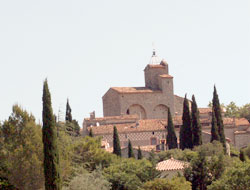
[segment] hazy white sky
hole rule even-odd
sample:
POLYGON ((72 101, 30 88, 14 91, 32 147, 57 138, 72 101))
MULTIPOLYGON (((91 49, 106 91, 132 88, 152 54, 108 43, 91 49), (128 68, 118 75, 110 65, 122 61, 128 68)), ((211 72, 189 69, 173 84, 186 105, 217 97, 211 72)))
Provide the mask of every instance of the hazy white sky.
POLYGON ((174 78, 175 94, 182 96, 187 92, 189 99, 194 93, 199 107, 206 107, 212 97, 213 85, 216 84, 219 95, 220 101, 227 104, 233 100, 239 105, 250 103, 250 0, 177 0, 159 0, 155 1, 143 0, 131 0, 123 1, 115 0, 69 1, 61 0, 55 1, 39 0, 9 0, 0 2, 0 64, 1 68, 0 81, 1 90, 0 97, 0 121, 9 118, 13 104, 17 103, 40 119, 42 111, 42 87, 44 79, 48 76, 54 111, 57 115, 59 109, 65 111, 67 96, 70 100, 73 117, 82 123, 84 117, 88 117, 89 112, 96 110, 97 116, 102 116, 102 97, 111 86, 144 86, 144 75, 143 70, 150 59, 152 52, 152 42, 154 42, 159 56, 166 59, 169 64, 171 74, 174 78))

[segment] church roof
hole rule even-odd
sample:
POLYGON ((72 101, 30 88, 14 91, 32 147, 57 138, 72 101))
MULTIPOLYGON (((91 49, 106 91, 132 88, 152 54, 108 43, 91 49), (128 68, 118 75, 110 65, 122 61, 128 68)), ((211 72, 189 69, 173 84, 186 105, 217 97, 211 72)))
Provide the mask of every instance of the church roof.
POLYGON ((112 89, 118 92, 119 93, 160 93, 163 91, 158 90, 154 90, 144 87, 113 87, 110 89, 112 89))
POLYGON ((179 170, 183 170, 188 164, 188 163, 183 161, 177 160, 172 157, 172 158, 169 159, 158 163, 156 167, 157 170, 160 171, 168 171, 179 170))

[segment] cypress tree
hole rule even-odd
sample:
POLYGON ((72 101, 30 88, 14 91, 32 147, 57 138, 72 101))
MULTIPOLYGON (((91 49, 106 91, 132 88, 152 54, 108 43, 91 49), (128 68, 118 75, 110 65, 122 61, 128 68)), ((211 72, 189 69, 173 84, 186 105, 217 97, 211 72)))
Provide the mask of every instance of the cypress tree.
POLYGON ((215 141, 213 140, 220 141, 220 137, 218 133, 217 121, 215 115, 213 108, 212 110, 212 115, 211 130, 211 138, 210 142, 211 142, 215 141))
POLYGON ((65 120, 69 122, 72 122, 72 119, 71 108, 69 104, 69 99, 67 99, 66 110, 65 120))
POLYGON ((184 99, 183 106, 183 112, 182 119, 183 123, 180 130, 180 147, 182 150, 187 149, 185 148, 191 149, 193 148, 192 137, 191 120, 190 112, 189 107, 189 103, 187 99, 186 94, 184 99))
POLYGON ((224 145, 222 146, 226 147, 226 143, 224 131, 223 118, 222 120, 221 109, 220 104, 216 88, 214 85, 213 100, 212 99, 213 104, 213 109, 215 113, 216 120, 217 120, 218 131, 220 138, 220 142, 224 145))
POLYGON ((89 135, 91 137, 93 137, 93 133, 92 128, 90 128, 89 135))
POLYGON ((45 185, 45 189, 48 190, 60 190, 61 188, 61 184, 59 168, 59 155, 57 145, 57 133, 55 120, 52 109, 51 102, 51 97, 48 86, 47 79, 44 81, 43 92, 43 113, 42 117, 43 121, 43 126, 42 131, 43 135, 44 155, 44 165, 45 185))
POLYGON ((119 156, 121 156, 121 150, 119 137, 116 126, 114 126, 113 135, 113 153, 119 156))
POLYGON ((175 132, 174 125, 172 119, 171 113, 169 107, 168 109, 168 118, 167 133, 167 144, 169 149, 173 149, 178 148, 177 141, 176 133, 175 132))
POLYGON ((141 160, 143 158, 142 153, 140 147, 138 149, 138 160, 141 160))
POLYGON ((202 145, 202 137, 201 126, 200 122, 199 111, 197 107, 197 103, 196 102, 194 94, 192 97, 192 108, 191 106, 192 114, 192 125, 193 141, 193 146, 197 146, 202 145))
POLYGON ((128 158, 135 158, 132 145, 130 140, 129 139, 128 146, 128 158))

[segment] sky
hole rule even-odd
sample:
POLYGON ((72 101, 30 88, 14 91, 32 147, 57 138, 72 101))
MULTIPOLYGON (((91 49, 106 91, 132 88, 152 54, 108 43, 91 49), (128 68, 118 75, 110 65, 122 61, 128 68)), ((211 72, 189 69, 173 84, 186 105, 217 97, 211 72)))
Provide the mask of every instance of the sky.
POLYGON ((189 98, 194 94, 199 107, 206 107, 212 98, 213 87, 215 83, 221 103, 229 104, 232 100, 240 106, 250 102, 250 0, 177 0, 159 0, 155 1, 145 0, 128 0, 124 1, 116 0, 78 0, 67 1, 63 0, 9 0, 0 2, 0 64, 1 68, 0 81, 0 121, 7 119, 11 113, 13 104, 18 104, 35 116, 39 123, 42 118, 42 94, 43 82, 47 77, 52 98, 53 111, 60 119, 64 119, 67 98, 69 98, 73 116, 81 125, 84 118, 89 117, 89 113, 95 110, 97 116, 102 117, 102 97, 110 87, 117 87, 144 86, 144 69, 150 60, 154 44, 158 56, 165 59, 169 65, 170 74, 174 77, 174 90, 176 95, 184 96, 186 92, 189 98))

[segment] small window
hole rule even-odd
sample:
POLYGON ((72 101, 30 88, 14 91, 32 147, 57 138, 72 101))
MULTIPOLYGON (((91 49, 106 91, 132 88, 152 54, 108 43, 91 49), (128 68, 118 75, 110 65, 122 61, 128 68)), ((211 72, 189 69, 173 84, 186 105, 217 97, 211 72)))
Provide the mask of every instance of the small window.
POLYGON ((152 139, 151 137, 151 145, 156 145, 157 144, 157 140, 154 136, 152 139))
POLYGON ((125 136, 126 140, 128 138, 126 133, 125 136))
POLYGON ((154 132, 151 133, 154 135, 154 132))

